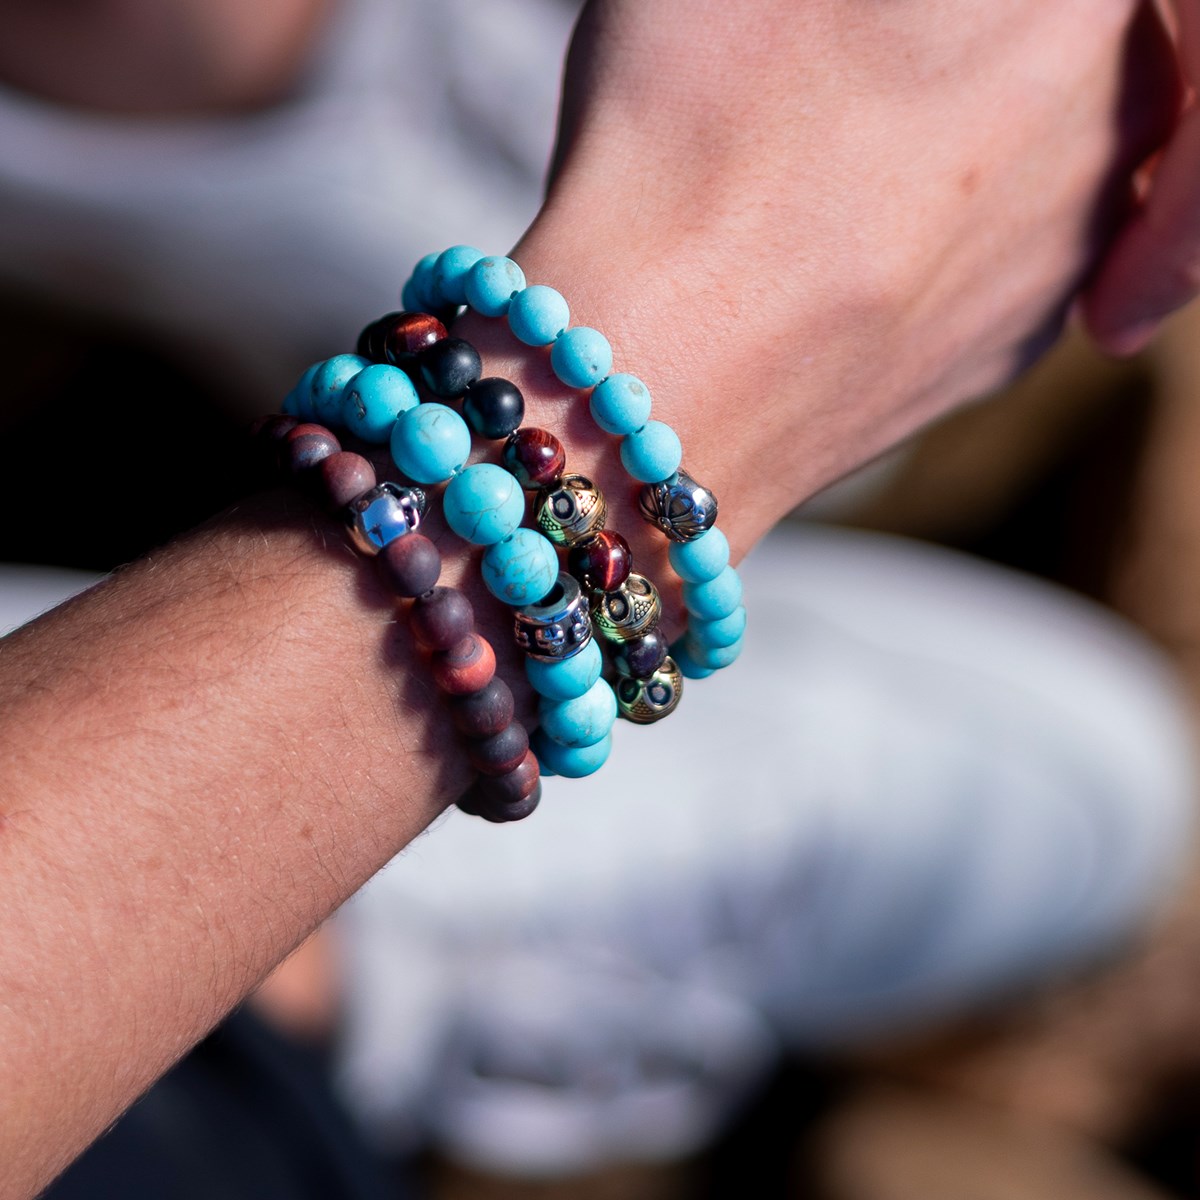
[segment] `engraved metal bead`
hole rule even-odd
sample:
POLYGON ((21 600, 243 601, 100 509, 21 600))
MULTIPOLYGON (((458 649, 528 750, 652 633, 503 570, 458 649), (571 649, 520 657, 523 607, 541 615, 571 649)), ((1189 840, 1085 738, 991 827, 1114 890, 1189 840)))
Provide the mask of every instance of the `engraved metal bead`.
POLYGON ((347 506, 346 515, 352 541, 363 554, 373 556, 393 540, 417 529, 424 515, 427 502, 425 493, 419 488, 384 482, 364 493, 347 506))
POLYGON ((711 491, 699 484, 681 469, 667 480, 649 484, 642 488, 639 499, 642 515, 673 541, 686 542, 695 539, 712 527, 716 522, 718 507, 716 498, 711 491))
POLYGON ((538 492, 534 507, 535 521, 539 530, 552 541, 559 545, 571 546, 603 529, 605 524, 607 508, 603 494, 587 477, 576 474, 562 475, 555 483, 538 492))
POLYGON ((596 631, 609 641, 622 642, 643 635, 657 625, 661 616, 661 603, 657 588, 647 579, 638 573, 631 573, 619 588, 601 594, 593 601, 592 616, 596 631))
POLYGON ((585 647, 592 638, 592 624, 586 599, 578 582, 567 573, 561 572, 551 592, 540 602, 515 609, 515 639, 517 644, 529 657, 541 661, 552 662, 571 658, 585 647))
POLYGON ((667 656, 660 668, 653 675, 643 679, 626 676, 620 677, 614 684, 620 716, 632 722, 639 724, 651 724, 670 714, 678 706, 683 690, 683 676, 672 658, 667 656))

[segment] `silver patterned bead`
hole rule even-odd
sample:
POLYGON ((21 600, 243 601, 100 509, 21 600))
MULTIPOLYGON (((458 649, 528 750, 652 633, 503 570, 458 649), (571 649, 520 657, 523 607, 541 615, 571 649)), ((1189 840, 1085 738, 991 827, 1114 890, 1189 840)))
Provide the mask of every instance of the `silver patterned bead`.
POLYGON ((562 476, 553 484, 538 492, 534 506, 535 522, 540 531, 556 544, 570 546, 604 529, 606 517, 606 501, 601 491, 587 477, 577 474, 568 474, 562 476))
POLYGON ((366 555, 373 556, 393 540, 418 528, 424 515, 427 502, 425 493, 419 488, 384 482, 364 493, 349 504, 346 511, 351 538, 357 548, 366 555))
POLYGON ((646 485, 641 491, 639 501, 642 515, 675 542, 693 541, 713 526, 717 519, 718 503, 712 492, 698 483, 684 471, 680 470, 667 480, 646 485))
POLYGON ((670 714, 677 706, 681 698, 683 689, 683 676, 673 659, 668 656, 659 669, 652 675, 643 679, 621 676, 614 685, 620 715, 632 722, 639 724, 651 724, 670 714))
POLYGON ((640 636, 657 625, 661 616, 661 602, 657 589, 649 580, 637 573, 631 573, 620 587, 601 594, 594 599, 592 614, 596 630, 609 641, 622 642, 640 636))
POLYGON ((586 599, 577 581, 563 571, 550 593, 542 601, 515 609, 515 639, 518 646, 530 657, 543 661, 558 661, 570 658, 583 649, 592 638, 592 625, 586 599))

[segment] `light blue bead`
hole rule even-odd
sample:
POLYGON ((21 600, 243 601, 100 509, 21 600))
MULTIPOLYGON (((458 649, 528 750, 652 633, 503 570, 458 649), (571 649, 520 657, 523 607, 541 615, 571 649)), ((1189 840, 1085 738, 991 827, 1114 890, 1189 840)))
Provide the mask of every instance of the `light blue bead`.
POLYGON ((465 287, 467 275, 474 264, 484 257, 483 251, 467 245, 456 245, 442 252, 438 257, 433 272, 434 289, 443 303, 460 305, 466 302, 465 287))
POLYGON ((369 364, 369 360, 353 354, 340 354, 324 361, 313 375, 310 391, 312 399, 311 408, 314 419, 334 429, 341 427, 341 403, 343 391, 348 383, 369 364))
POLYGON ((742 605, 727 617, 714 620, 704 620, 694 619, 689 622, 688 636, 696 645, 709 648, 718 648, 731 645, 743 636, 747 623, 746 610, 742 605))
POLYGON ((509 472, 493 464, 483 463, 467 467, 450 481, 443 496, 443 512, 448 523, 459 536, 476 545, 491 545, 509 536, 520 526, 524 517, 525 499, 521 486, 509 472))
POLYGON ((735 569, 727 566, 715 579, 700 583, 685 583, 682 589, 685 606, 693 617, 710 621, 728 617, 742 604, 742 583, 735 569))
POLYGON ((507 539, 488 547, 482 559, 482 573, 486 587, 500 600, 514 608, 535 603, 547 595, 557 581, 559 566, 557 554, 552 543, 535 529, 519 528, 507 539))
POLYGON ((530 684, 538 694, 550 700, 568 700, 581 696, 589 690, 599 678, 603 667, 603 657, 599 646, 594 638, 569 659, 547 662, 525 657, 525 671, 530 684))
POLYGON ((694 659, 689 651, 684 637, 680 637, 670 646, 670 654, 685 678, 695 680, 706 678, 714 673, 713 669, 703 666, 694 659))
POLYGON ((519 265, 509 258, 500 256, 487 256, 474 263, 467 275, 465 287, 466 302, 479 314, 492 318, 504 316, 507 312, 514 293, 522 291, 526 286, 525 276, 519 265))
POLYGON ((580 778, 592 774, 603 766, 611 751, 611 734, 590 746, 582 747, 566 747, 552 740, 539 729, 532 736, 531 743, 540 765, 550 773, 569 778, 580 778))
POLYGON ((373 364, 366 367, 351 379, 343 391, 341 403, 341 423, 345 429, 372 444, 383 445, 389 441, 392 429, 401 413, 417 406, 419 398, 415 388, 408 376, 396 367, 384 364, 373 364))
POLYGON ((620 446, 620 456, 626 471, 634 478, 644 483, 656 483, 670 478, 678 470, 682 456, 682 447, 679 437, 671 427, 662 422, 652 420, 647 422, 642 428, 624 437, 620 446))
POLYGON ((681 543, 671 542, 668 547, 669 562, 674 570, 683 582, 700 583, 716 578, 729 563, 730 549, 725 535, 714 526, 691 541, 681 543))
POLYGON ((471 441, 469 428, 458 413, 446 406, 434 403, 423 403, 402 413, 394 426, 391 437, 391 452, 396 465, 410 479, 417 483, 430 484, 447 480, 461 470, 470 453, 471 441))
POLYGON ((612 350, 607 338, 597 330, 584 326, 579 326, 565 330, 555 341, 551 350, 551 365, 559 380, 569 387, 580 389, 593 387, 607 376, 612 366, 612 350))
MULTIPOLYGON (((441 307, 441 300, 437 291, 434 273, 440 254, 431 253, 426 255, 416 264, 409 282, 404 289, 415 303, 410 311, 427 311, 433 308, 441 307)), ((403 301, 407 307, 409 302, 403 301)))
POLYGON ((584 695, 565 701, 542 701, 540 708, 540 727, 548 738, 563 746, 572 747, 590 746, 609 735, 617 716, 617 701, 612 688, 606 680, 598 679, 584 695))
POLYGON ((651 395, 645 384, 635 376, 627 373, 617 373, 603 380, 595 389, 590 398, 590 408, 593 419, 600 428, 611 434, 628 435, 643 427, 650 420, 651 408, 651 395))
POLYGON ((403 286, 401 292, 401 303, 403 311, 414 312, 421 312, 425 307, 418 292, 415 279, 411 276, 403 286))
POLYGON ((508 312, 508 319, 511 331, 522 342, 531 346, 542 346, 550 344, 569 325, 569 308, 563 296, 553 288, 543 285, 531 285, 512 298, 508 312))
POLYGON ((306 369, 284 401, 282 410, 285 414, 295 416, 303 420, 310 420, 314 415, 312 407, 312 383, 324 360, 312 364, 306 369))
POLYGON ((695 639, 689 635, 687 642, 687 648, 694 661, 706 668, 713 670, 722 669, 732 664, 740 655, 744 643, 740 638, 729 645, 721 647, 711 647, 699 645, 695 639))

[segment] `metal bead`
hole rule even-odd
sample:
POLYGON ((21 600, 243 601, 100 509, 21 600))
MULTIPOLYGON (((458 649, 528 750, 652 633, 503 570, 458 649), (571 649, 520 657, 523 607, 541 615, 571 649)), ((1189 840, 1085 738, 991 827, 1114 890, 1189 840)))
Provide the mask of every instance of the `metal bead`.
POLYGON ((716 522, 718 505, 714 494, 680 469, 669 480, 648 484, 641 490, 639 502, 642 515, 673 541, 686 542, 695 539, 712 527, 716 522))
POLYGON ((603 493, 587 478, 576 473, 563 476, 550 486, 542 489, 537 495, 534 508, 536 526, 552 541, 559 545, 571 546, 604 528, 607 509, 603 493))
POLYGON ((417 529, 424 515, 427 503, 425 493, 419 488, 402 486, 391 482, 383 482, 360 496, 347 507, 347 519, 352 540, 357 548, 366 555, 372 556, 396 538, 417 529))
POLYGON ((631 722, 639 724, 651 724, 670 714, 678 706, 683 690, 683 676, 672 658, 667 657, 661 667, 650 677, 642 679, 626 676, 620 677, 614 684, 620 715, 631 722))
POLYGON ((661 602, 657 589, 649 580, 637 573, 631 573, 620 587, 596 597, 592 610, 593 623, 597 632, 609 641, 622 642, 644 635, 658 624, 661 616, 661 602))
POLYGON ((560 572, 554 586, 546 597, 537 603, 515 609, 515 639, 517 644, 529 657, 539 661, 552 662, 571 658, 585 647, 592 638, 592 625, 587 602, 578 582, 566 572, 560 572))

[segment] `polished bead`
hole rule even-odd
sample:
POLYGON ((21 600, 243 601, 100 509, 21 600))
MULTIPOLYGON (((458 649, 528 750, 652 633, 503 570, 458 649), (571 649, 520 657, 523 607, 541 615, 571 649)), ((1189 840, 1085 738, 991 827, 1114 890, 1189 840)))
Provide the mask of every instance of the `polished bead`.
POLYGON ((417 358, 421 379, 432 394, 444 399, 458 399, 480 378, 482 371, 482 362, 478 353, 471 344, 460 338, 446 337, 420 353, 417 358))
POLYGON ((701 666, 714 670, 722 669, 732 664, 740 656, 744 640, 740 638, 725 646, 703 646, 690 632, 685 643, 690 656, 701 666))
POLYGON ((549 738, 563 746, 578 747, 591 745, 609 735, 617 715, 617 705, 613 690, 606 680, 600 679, 582 696, 564 701, 542 701, 539 710, 541 728, 549 738))
POLYGON ((301 475, 315 467, 324 459, 341 451, 341 446, 335 435, 322 425, 305 423, 296 426, 285 435, 281 449, 281 466, 293 475, 301 475))
POLYGON ((340 409, 340 422, 345 429, 368 443, 379 445, 387 444, 396 421, 401 413, 418 405, 419 398, 413 383, 402 370, 386 364, 372 363, 352 378, 343 392, 340 409))
POLYGON ((619 373, 608 377, 598 384, 590 396, 589 405, 593 419, 600 428, 611 434, 625 436, 641 428, 650 420, 652 402, 649 390, 641 380, 631 374, 619 373))
POLYGON ((524 417, 525 406, 522 394, 514 384, 507 380, 499 378, 485 378, 473 383, 467 390, 463 403, 463 414, 475 432, 482 437, 495 440, 507 437, 519 428, 524 417))
POLYGON ((304 420, 312 420, 315 415, 312 386, 314 378, 324 362, 323 360, 308 366, 284 401, 282 407, 283 413, 304 420))
POLYGON ((528 657, 525 662, 526 677, 536 692, 550 700, 567 700, 583 694, 599 679, 603 668, 603 658, 598 644, 593 640, 589 640, 578 653, 567 659, 548 661, 528 657))
POLYGON ((692 540, 684 542, 671 542, 668 548, 668 556, 672 567, 682 581, 692 583, 705 582, 718 576, 730 562, 730 548, 725 536, 718 528, 713 527, 692 540))
POLYGON ((474 544, 487 546, 503 540, 519 528, 524 517, 525 497, 521 487, 509 472, 494 464, 480 463, 467 467, 451 480, 443 495, 443 512, 448 525, 462 538, 474 544))
POLYGON ((445 481, 461 470, 470 453, 471 441, 469 429, 458 413, 446 406, 434 403, 424 403, 401 414, 392 432, 391 451, 395 463, 405 475, 419 483, 436 483, 445 481))
POLYGON ((559 573, 555 584, 547 595, 535 603, 517 608, 514 614, 516 644, 530 657, 546 661, 566 659, 580 653, 592 638, 591 620, 587 602, 577 581, 569 574, 559 573))
POLYGON ((442 691, 451 696, 463 695, 478 691, 488 683, 495 673, 495 656, 490 643, 478 634, 470 633, 449 650, 437 652, 432 656, 431 671, 435 682, 442 691))
POLYGON ((390 323, 402 314, 398 312, 392 312, 373 321, 362 329, 356 342, 356 353, 374 363, 387 363, 385 348, 384 335, 390 323))
POLYGON ((717 518, 717 501, 712 492, 700 485, 681 469, 668 480, 647 484, 640 492, 639 503, 643 516, 674 541, 690 541, 711 529, 717 518))
POLYGON ((433 269, 433 285, 440 304, 460 305, 466 302, 465 285, 469 271, 484 255, 482 251, 467 245, 456 245, 444 251, 438 256, 433 269))
POLYGON ((624 437, 620 445, 620 454, 622 463, 629 475, 643 483, 654 483, 667 480, 677 472, 682 458, 682 448, 680 440, 674 430, 663 422, 649 421, 640 429, 624 437))
POLYGON ((712 620, 695 619, 689 620, 688 634, 699 646, 714 648, 729 646, 743 637, 747 622, 746 608, 739 605, 732 613, 725 617, 712 620))
POLYGON ((380 336, 386 362, 398 367, 409 368, 417 355, 447 338, 448 334, 442 322, 430 313, 418 311, 405 311, 382 319, 382 332, 380 336))
POLYGON ((519 766, 529 751, 529 738, 524 726, 518 722, 512 722, 500 731, 487 737, 472 740, 468 742, 467 751, 470 762, 481 773, 491 776, 502 776, 519 766))
POLYGON ((422 490, 384 481, 350 502, 345 511, 352 541, 361 552, 373 556, 395 539, 404 537, 418 528, 425 512, 426 498, 422 490))
POLYGON ((684 604, 692 616, 701 620, 712 621, 731 616, 741 604, 743 591, 741 580, 735 569, 728 566, 716 578, 697 584, 685 583, 682 588, 684 604))
POLYGON ((422 311, 441 307, 442 301, 437 291, 435 280, 435 271, 440 254, 435 251, 422 257, 415 266, 411 278, 405 286, 402 295, 402 302, 406 309, 422 311))
POLYGON ((714 669, 706 667, 694 660, 687 649, 685 636, 680 636, 671 646, 670 654, 684 677, 690 679, 698 680, 706 678, 715 673, 714 669))
POLYGON ((427 649, 435 651, 448 651, 460 643, 474 630, 474 613, 470 600, 461 590, 451 587, 434 587, 431 591, 418 597, 411 607, 409 614, 410 627, 416 640, 427 649))
POLYGON ((632 551, 623 536, 615 531, 604 529, 570 548, 567 559, 569 572, 585 587, 592 591, 611 591, 623 584, 632 570, 633 560, 632 551))
POLYGON ((359 454, 343 451, 323 459, 318 466, 323 492, 330 505, 335 509, 344 508, 359 496, 376 486, 376 477, 374 469, 368 461, 359 454))
POLYGON ((547 486, 558 480, 565 469, 566 455, 562 443, 551 432, 535 427, 527 427, 516 431, 508 438, 503 449, 502 458, 505 466, 525 489, 532 490, 547 486))
POLYGON ((656 672, 668 656, 669 648, 666 636, 656 627, 639 636, 617 644, 612 655, 613 665, 620 674, 641 678, 648 677, 656 672))
POLYGON ((537 791, 540 773, 535 753, 528 749, 519 763, 509 771, 501 775, 489 777, 480 781, 480 790, 483 796, 496 803, 511 805, 525 800, 537 791))
POLYGON ((658 625, 661 615, 661 602, 657 589, 649 580, 637 573, 631 573, 623 584, 616 589, 601 594, 594 599, 592 613, 595 630, 609 641, 622 642, 641 636, 658 625))
POLYGON ((549 345, 569 325, 569 308, 566 301, 558 291, 545 285, 532 285, 524 289, 512 298, 507 315, 511 331, 521 342, 531 346, 549 345))
POLYGON ((551 366, 559 380, 568 387, 580 389, 593 387, 607 376, 612 366, 612 350, 607 338, 597 330, 584 326, 578 326, 563 331, 555 340, 551 349, 551 366))
POLYGON ((678 706, 683 690, 683 675, 672 658, 668 657, 654 674, 646 678, 620 676, 615 685, 617 703, 621 716, 635 724, 651 724, 667 716, 678 706))
POLYGON ((592 774, 603 766, 611 752, 612 738, 611 733, 592 745, 581 747, 567 747, 556 742, 539 729, 530 740, 545 775, 548 771, 566 778, 581 778, 592 774))
POLYGON ((513 694, 507 684, 497 676, 492 678, 481 690, 451 700, 451 712, 456 728, 466 736, 476 738, 490 737, 507 727, 513 718, 515 706, 513 694))
POLYGON ((484 316, 496 318, 506 315, 513 295, 526 287, 526 280, 522 269, 510 258, 498 256, 485 256, 474 263, 467 275, 464 288, 466 301, 474 310, 484 316))
POLYGON ((534 520, 540 531, 557 544, 570 546, 604 529, 607 507, 603 494, 587 477, 576 474, 560 476, 557 482, 541 490, 534 501, 534 520))
POLYGON ((440 576, 442 564, 441 555, 436 545, 422 533, 412 532, 408 535, 392 540, 379 553, 377 558, 378 568, 386 585, 397 596, 409 598, 420 596, 434 588, 440 576))
POLYGON ((521 527, 505 540, 488 547, 483 556, 481 567, 485 584, 494 596, 514 608, 538 602, 550 592, 558 577, 558 559, 553 544, 535 530, 521 527))

